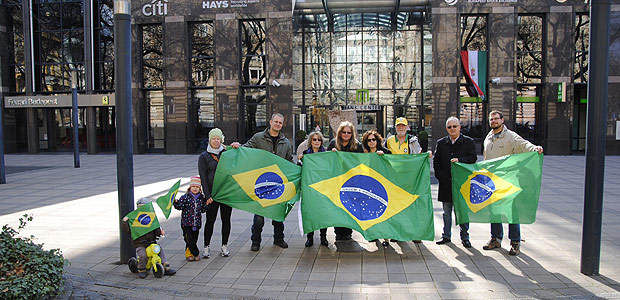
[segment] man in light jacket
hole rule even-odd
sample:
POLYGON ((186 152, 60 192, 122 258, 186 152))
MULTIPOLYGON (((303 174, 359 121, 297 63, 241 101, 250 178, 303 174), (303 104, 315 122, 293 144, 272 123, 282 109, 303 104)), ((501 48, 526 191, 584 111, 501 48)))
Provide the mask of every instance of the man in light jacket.
MULTIPOLYGON (((489 121, 491 129, 484 141, 483 150, 484 161, 508 155, 527 152, 531 152, 535 151, 539 153, 543 153, 543 147, 535 145, 524 139, 516 133, 506 128, 504 124, 504 118, 502 112, 493 110, 489 114, 489 121)), ((501 241, 503 237, 503 228, 501 223, 491 223, 491 240, 482 249, 489 250, 501 247, 501 241)), ((509 235, 511 247, 509 255, 518 255, 520 252, 520 224, 509 224, 509 235)))

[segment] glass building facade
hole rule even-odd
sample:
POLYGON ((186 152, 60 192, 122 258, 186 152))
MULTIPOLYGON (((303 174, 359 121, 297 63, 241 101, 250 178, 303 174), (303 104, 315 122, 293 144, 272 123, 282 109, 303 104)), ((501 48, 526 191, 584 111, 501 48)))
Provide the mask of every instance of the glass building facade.
MULTIPOLYGON (((553 0, 485 3, 480 2, 403 0, 398 4, 318 1, 310 0, 297 3, 281 0, 222 6, 211 0, 178 2, 137 0, 132 2, 132 96, 134 127, 134 152, 196 153, 205 149, 208 132, 215 127, 223 129, 227 142, 248 140, 253 134, 267 128, 270 115, 278 111, 285 116, 284 133, 298 144, 310 131, 318 130, 333 138, 335 112, 354 111, 352 120, 360 134, 372 128, 386 136, 394 133, 394 118, 405 115, 414 136, 426 131, 430 150, 436 140, 446 134, 444 121, 452 115, 461 118, 463 133, 477 140, 478 149, 489 130, 487 113, 493 109, 504 112, 507 126, 535 144, 543 145, 548 154, 582 153, 585 148, 589 38, 588 4, 553 0), (484 74, 483 84, 474 81, 463 63, 462 54, 482 53, 487 62, 479 74, 484 74)), ((78 118, 80 148, 91 153, 115 151, 114 64, 113 0, 74 0, 34 1, 5 0, 0 5, 0 39, 3 128, 7 153, 72 150, 71 105, 18 105, 20 99, 67 99, 74 83, 80 96, 78 118)), ((615 140, 620 108, 620 49, 616 33, 620 31, 620 1, 612 1, 609 80, 608 153, 620 154, 620 142, 615 140)))

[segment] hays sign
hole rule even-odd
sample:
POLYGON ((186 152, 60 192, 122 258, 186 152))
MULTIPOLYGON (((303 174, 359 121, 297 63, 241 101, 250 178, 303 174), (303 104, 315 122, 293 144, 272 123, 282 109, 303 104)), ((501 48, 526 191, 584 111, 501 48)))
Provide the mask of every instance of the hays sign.
POLYGON ((167 14, 167 6, 168 0, 152 0, 151 2, 146 4, 142 6, 142 14, 145 16, 166 16, 167 14))

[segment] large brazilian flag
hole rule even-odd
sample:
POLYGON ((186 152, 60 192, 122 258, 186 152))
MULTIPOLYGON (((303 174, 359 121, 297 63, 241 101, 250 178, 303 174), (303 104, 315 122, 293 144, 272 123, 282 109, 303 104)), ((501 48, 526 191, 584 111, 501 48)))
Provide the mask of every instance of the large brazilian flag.
POLYGON ((456 222, 460 224, 472 222, 477 223, 495 223, 530 224, 535 221, 540 192, 543 160, 543 155, 536 152, 528 152, 519 154, 510 155, 473 164, 454 163, 451 167, 452 183, 452 191, 456 218, 456 222))
POLYGON ((152 202, 142 205, 125 216, 129 219, 128 223, 131 229, 131 235, 133 240, 138 238, 160 227, 152 202))
POLYGON ((303 184, 301 207, 304 233, 327 227, 347 227, 358 231, 368 240, 388 238, 404 241, 411 240, 433 240, 434 231, 430 184, 430 166, 428 154, 404 155, 379 155, 372 153, 324 152, 303 156, 302 180, 303 184))
POLYGON ((301 167, 267 151, 251 148, 241 147, 237 149, 231 148, 222 154, 215 174, 212 197, 216 201, 224 204, 278 221, 283 221, 299 198, 299 194, 301 178, 301 167))

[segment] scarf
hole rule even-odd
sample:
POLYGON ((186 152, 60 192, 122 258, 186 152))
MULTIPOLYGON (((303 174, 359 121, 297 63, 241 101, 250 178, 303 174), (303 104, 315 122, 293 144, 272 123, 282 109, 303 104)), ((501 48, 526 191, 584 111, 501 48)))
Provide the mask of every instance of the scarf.
POLYGON ((216 155, 219 155, 220 152, 224 150, 224 149, 223 145, 220 145, 220 147, 216 149, 212 148, 210 144, 209 144, 207 148, 207 152, 210 153, 212 153, 216 155))

